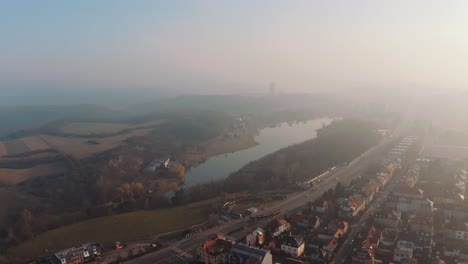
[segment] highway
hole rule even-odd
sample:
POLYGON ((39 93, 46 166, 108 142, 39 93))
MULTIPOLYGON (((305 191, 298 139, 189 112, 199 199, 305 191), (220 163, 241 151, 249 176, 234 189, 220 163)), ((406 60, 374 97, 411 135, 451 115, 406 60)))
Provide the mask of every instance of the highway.
MULTIPOLYGON (((344 184, 348 184, 355 177, 365 171, 372 162, 379 161, 385 149, 392 141, 392 139, 387 138, 356 159, 350 162, 348 166, 339 168, 334 171, 325 179, 320 183, 315 185, 315 190, 311 189, 302 191, 289 195, 286 200, 261 212, 262 215, 281 210, 282 214, 289 214, 297 211, 309 202, 321 197, 324 192, 331 188, 334 188, 339 179, 344 184)), ((195 256, 197 247, 202 243, 206 241, 216 234, 227 234, 244 226, 246 220, 240 219, 236 219, 224 224, 189 237, 176 242, 162 249, 130 261, 124 262, 129 264, 176 263, 189 263, 195 256)), ((265 227, 272 219, 268 219, 254 223, 248 225, 252 227, 265 227)))

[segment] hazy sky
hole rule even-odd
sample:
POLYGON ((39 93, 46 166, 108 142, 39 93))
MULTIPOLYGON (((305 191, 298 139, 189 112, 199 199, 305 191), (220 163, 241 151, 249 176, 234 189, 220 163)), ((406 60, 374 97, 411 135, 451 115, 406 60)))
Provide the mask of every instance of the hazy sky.
POLYGON ((0 2, 0 90, 6 94, 28 91, 37 94, 43 90, 76 91, 80 89, 134 89, 148 92, 160 90, 177 93, 266 91, 268 83, 275 82, 277 87, 285 91, 312 91, 338 87, 342 88, 357 87, 396 87, 403 89, 410 87, 427 87, 433 89, 468 89, 468 1, 411 1, 405 0, 375 1, 344 0, 340 1, 273 1, 269 0, 203 1, 141 1, 94 0, 66 1, 11 1, 0 2))

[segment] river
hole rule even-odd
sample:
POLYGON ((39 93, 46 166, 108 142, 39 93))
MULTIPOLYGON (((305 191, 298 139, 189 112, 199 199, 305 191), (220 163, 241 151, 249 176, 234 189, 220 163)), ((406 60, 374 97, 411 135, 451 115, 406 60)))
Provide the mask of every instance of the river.
POLYGON ((189 187, 211 181, 225 178, 234 172, 246 165, 250 162, 261 158, 276 151, 291 145, 303 142, 316 137, 316 131, 325 125, 330 124, 333 119, 329 118, 322 118, 296 123, 290 125, 287 123, 282 123, 274 127, 268 127, 260 130, 255 137, 255 141, 259 144, 253 147, 232 153, 215 156, 210 158, 203 163, 190 169, 185 176, 185 182, 182 187, 189 187))

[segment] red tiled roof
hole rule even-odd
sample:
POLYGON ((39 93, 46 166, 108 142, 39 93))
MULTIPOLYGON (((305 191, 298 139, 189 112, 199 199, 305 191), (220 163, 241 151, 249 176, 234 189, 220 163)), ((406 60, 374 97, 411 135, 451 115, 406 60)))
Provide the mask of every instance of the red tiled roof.
POLYGON ((348 204, 349 206, 358 207, 363 203, 362 197, 359 195, 355 195, 351 197, 350 198, 348 204))
POLYGON ((226 240, 224 236, 220 235, 215 235, 212 239, 204 243, 201 247, 206 251, 211 254, 224 253, 228 253, 233 245, 235 244, 235 242, 230 240, 226 240))

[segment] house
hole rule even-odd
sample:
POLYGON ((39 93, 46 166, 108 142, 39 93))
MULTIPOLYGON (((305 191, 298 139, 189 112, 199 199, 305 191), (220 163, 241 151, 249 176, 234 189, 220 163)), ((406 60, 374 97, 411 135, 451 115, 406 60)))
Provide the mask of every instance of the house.
POLYGON ((295 213, 291 218, 291 222, 297 225, 297 226, 304 227, 308 227, 309 223, 308 220, 305 215, 299 212, 297 213, 295 213))
POLYGON ((306 228, 310 227, 313 229, 317 229, 320 225, 321 222, 319 217, 315 216, 308 217, 301 213, 295 213, 291 218, 291 222, 297 225, 297 226, 306 228))
POLYGON ((368 264, 374 264, 375 262, 375 250, 369 243, 365 242, 364 241, 363 245, 354 252, 352 258, 352 263, 355 264, 361 263, 368 264))
POLYGON ((206 264, 221 264, 228 263, 228 256, 231 249, 235 242, 227 239, 221 235, 217 235, 213 237, 213 238, 202 244, 200 246, 197 250, 198 255, 201 261, 206 264))
POLYGON ((338 213, 339 217, 347 219, 354 217, 359 213, 365 209, 365 202, 362 196, 360 195, 354 195, 349 198, 347 203, 343 205, 340 206, 340 209, 338 213))
POLYGON ((294 257, 298 257, 302 255, 304 252, 305 245, 303 237, 298 235, 292 235, 290 234, 283 237, 281 246, 281 250, 287 254, 294 257))
POLYGON ((393 195, 398 197, 409 198, 415 198, 415 199, 419 198, 423 198, 423 190, 413 187, 411 187, 405 183, 399 183, 395 188, 393 192, 393 195))
POLYGON ((274 219, 269 225, 269 230, 272 237, 277 237, 283 233, 283 232, 288 231, 292 228, 291 227, 290 223, 283 219, 274 219))
POLYGON ((305 259, 313 261, 311 262, 313 263, 325 263, 325 261, 327 258, 327 254, 323 249, 316 247, 310 247, 305 249, 303 256, 305 259))
POLYGON ((401 212, 399 211, 394 210, 390 209, 384 209, 380 210, 374 214, 374 222, 383 227, 396 228, 399 226, 401 219, 401 212))
POLYGON ((369 204, 374 198, 377 191, 378 193, 379 188, 379 185, 376 180, 372 179, 367 184, 363 186, 361 192, 366 204, 369 204))
POLYGON ((235 244, 231 249, 229 253, 228 259, 228 263, 237 264, 272 264, 272 256, 270 252, 271 251, 256 248, 252 247, 242 244, 235 244))
POLYGON ((379 173, 378 173, 376 178, 380 188, 382 188, 387 185, 390 179, 390 178, 389 174, 385 173, 381 173, 383 172, 379 173))
POLYGON ((388 174, 390 177, 391 178, 397 167, 397 164, 393 163, 391 163, 387 165, 383 170, 383 172, 388 174))
POLYGON ((361 247, 355 251, 352 257, 352 263, 355 264, 361 263, 368 264, 374 264, 375 262, 375 255, 374 250, 363 247, 361 247))
POLYGON ((429 216, 417 215, 412 217, 411 217, 408 222, 409 230, 413 232, 421 232, 428 233, 432 235, 433 233, 433 218, 429 216))
POLYGON ((327 241, 333 238, 339 239, 343 237, 348 230, 349 223, 342 221, 337 220, 333 220, 328 223, 329 224, 318 229, 317 233, 317 238, 324 241, 327 241))
MULTIPOLYGON (((436 207, 440 209, 443 211, 443 214, 446 221, 455 221, 462 222, 468 219, 468 212, 464 210, 464 207, 460 205, 441 204, 436 207)), ((467 199, 468 201, 468 196, 467 199)))
POLYGON ((413 249, 411 248, 400 247, 396 247, 394 251, 393 252, 393 260, 398 262, 402 262, 405 260, 409 260, 413 258, 413 249))
POLYGON ((456 223, 451 223, 447 225, 447 229, 444 234, 446 238, 450 239, 463 240, 468 240, 468 222, 462 223, 463 224, 458 224, 455 222, 456 223))
POLYGON ((348 232, 349 224, 348 222, 339 220, 333 220, 328 223, 327 228, 329 233, 334 233, 334 237, 339 238, 343 236, 344 234, 348 232))
POLYGON ((58 252, 54 254, 55 258, 59 260, 61 264, 78 264, 85 263, 84 251, 83 248, 79 247, 80 248, 71 248, 64 250, 58 252))
POLYGON ((98 243, 92 242, 94 243, 88 243, 83 245, 79 247, 75 247, 56 252, 53 256, 62 264, 79 264, 88 262, 94 260, 95 257, 101 254, 102 250, 102 246, 98 243))
POLYGON ((361 246, 361 247, 356 249, 353 254, 352 259, 352 263, 360 263, 371 264, 375 263, 375 259, 376 249, 378 248, 379 244, 380 232, 373 226, 371 226, 364 241, 362 241, 361 246))
POLYGON ((261 246, 264 244, 265 240, 265 231, 261 228, 260 227, 256 229, 248 234, 247 233, 246 240, 246 244, 249 246, 261 246))
POLYGON ((325 200, 321 198, 320 198, 316 200, 311 204, 311 211, 320 214, 326 214, 328 211, 328 202, 325 200))
POLYGON ((413 258, 413 253, 414 243, 408 241, 404 241, 400 240, 401 241, 398 241, 397 245, 394 250, 393 260, 398 262, 402 262, 404 260, 409 260, 413 258))
POLYGON ((328 240, 323 243, 323 250, 328 254, 326 255, 330 255, 334 252, 338 245, 338 239, 336 237, 332 237, 332 238, 328 240))
POLYGON ((255 214, 258 210, 257 208, 253 207, 246 209, 245 214, 247 215, 251 215, 255 214))
POLYGON ((427 256, 431 256, 432 254, 433 241, 432 237, 433 238, 431 233, 419 232, 417 232, 413 235, 415 235, 415 248, 414 252, 416 256, 416 257, 427 256))
POLYGON ((377 254, 384 256, 393 255, 393 250, 397 242, 398 236, 398 230, 396 229, 385 228, 381 233, 379 241, 379 246, 377 250, 377 254))
POLYGON ((418 232, 404 232, 399 234, 397 245, 400 244, 404 244, 411 247, 412 250, 411 253, 413 257, 431 256, 432 252, 432 236, 430 233, 418 232))
POLYGON ((322 221, 321 220, 318 216, 313 216, 315 217, 310 217, 308 220, 309 224, 309 228, 310 226, 312 229, 317 230, 320 226, 322 221))
POLYGON ((467 245, 455 240, 446 240, 442 249, 442 252, 443 256, 450 257, 455 257, 459 259, 460 260, 468 260, 468 247, 467 245))
POLYGON ((385 206, 393 208, 398 211, 403 212, 416 212, 431 213, 433 208, 433 207, 432 203, 428 200, 423 198, 416 198, 400 197, 393 195, 391 195, 387 201, 385 206))
POLYGON ((382 232, 375 227, 376 226, 371 226, 367 234, 365 242, 369 244, 369 247, 373 247, 374 249, 379 247, 379 241, 381 233, 382 232))

